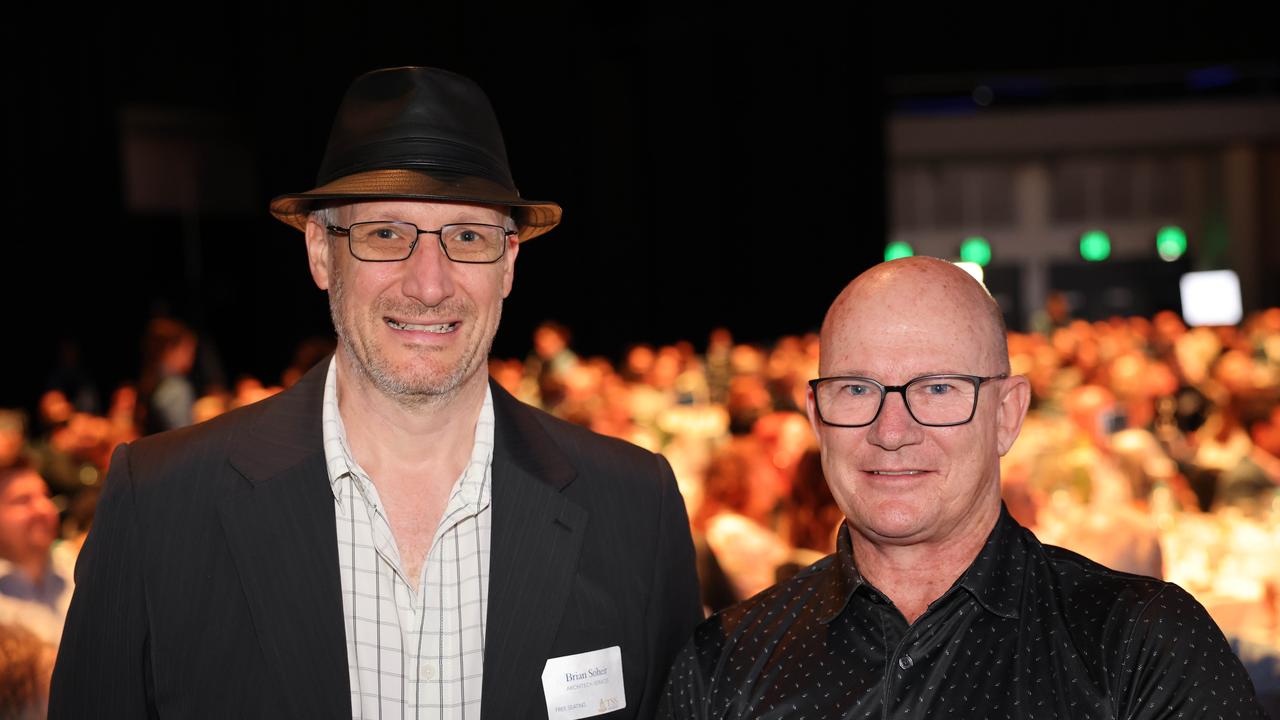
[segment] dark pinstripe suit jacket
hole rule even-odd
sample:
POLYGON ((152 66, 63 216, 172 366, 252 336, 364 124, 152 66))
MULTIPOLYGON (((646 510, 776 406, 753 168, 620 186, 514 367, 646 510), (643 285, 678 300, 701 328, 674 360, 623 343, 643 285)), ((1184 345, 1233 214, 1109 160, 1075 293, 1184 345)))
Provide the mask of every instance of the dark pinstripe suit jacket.
MULTIPOLYGON (((77 582, 54 675, 51 718, 188 717, 350 718, 351 708, 332 496, 323 455, 321 417, 325 361, 294 387, 273 398, 197 426, 143 439, 116 451, 91 533, 77 567, 77 582)), ((618 645, 622 651, 627 708, 607 717, 651 717, 669 665, 701 616, 686 514, 666 460, 627 444, 604 438, 525 406, 494 384, 493 527, 482 708, 485 719, 546 717, 540 676, 546 659, 618 645)))

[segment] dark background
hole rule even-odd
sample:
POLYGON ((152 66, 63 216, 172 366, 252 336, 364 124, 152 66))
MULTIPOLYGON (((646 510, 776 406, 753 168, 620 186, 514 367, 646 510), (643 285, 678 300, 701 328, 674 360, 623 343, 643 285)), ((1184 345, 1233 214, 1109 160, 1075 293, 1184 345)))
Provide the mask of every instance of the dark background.
MULTIPOLYGON (((4 180, 7 223, 1 301, 6 336, 0 405, 29 405, 42 389, 61 340, 73 339, 103 392, 137 373, 140 330, 152 315, 165 312, 194 325, 231 377, 244 372, 274 383, 301 339, 330 332, 325 296, 310 283, 299 233, 268 217, 267 202, 276 194, 311 189, 334 111, 348 82, 368 69, 405 64, 437 65, 471 76, 488 90, 503 125, 514 175, 525 197, 555 200, 566 209, 562 226, 523 248, 494 354, 523 357, 534 325, 551 318, 571 327, 578 350, 615 356, 632 342, 702 341, 717 324, 752 342, 813 329, 841 285, 882 256, 885 224, 883 116, 890 109, 957 106, 946 92, 894 91, 893 78, 1021 70, 1051 73, 1084 68, 1098 77, 1125 66, 1167 63, 1274 63, 1273 25, 1224 4, 1188 3, 1138 9, 1085 4, 909 7, 873 10, 854 4, 772 3, 765 12, 676 2, 623 5, 571 2, 484 4, 454 1, 342 6, 232 3, 73 12, 62 6, 34 7, 4 26, 4 180)), ((1092 86, 1060 84, 1023 102, 1036 104, 1110 102, 1180 97, 1187 87, 1092 86)))

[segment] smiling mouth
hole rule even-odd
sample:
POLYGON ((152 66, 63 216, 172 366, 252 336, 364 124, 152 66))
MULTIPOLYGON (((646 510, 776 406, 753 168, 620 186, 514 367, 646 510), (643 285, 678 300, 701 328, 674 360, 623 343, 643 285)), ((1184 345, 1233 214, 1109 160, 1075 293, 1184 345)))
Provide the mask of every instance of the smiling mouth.
POLYGON ((872 470, 868 472, 873 475, 892 476, 912 476, 922 474, 926 471, 920 470, 904 470, 898 471, 876 470, 872 470))
POLYGON ((425 324, 403 323, 388 317, 384 319, 388 326, 394 329, 405 331, 427 332, 437 334, 445 334, 453 331, 459 325, 458 321, 436 324, 425 324))

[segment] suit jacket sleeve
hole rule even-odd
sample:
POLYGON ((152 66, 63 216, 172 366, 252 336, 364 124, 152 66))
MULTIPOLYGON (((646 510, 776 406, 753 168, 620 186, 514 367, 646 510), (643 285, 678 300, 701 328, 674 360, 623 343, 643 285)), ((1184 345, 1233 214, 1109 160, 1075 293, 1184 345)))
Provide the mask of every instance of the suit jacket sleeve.
POLYGON ((703 620, 689 523, 684 503, 669 465, 661 455, 655 457, 658 464, 662 491, 657 552, 658 560, 654 565, 653 589, 646 618, 652 645, 648 648, 653 667, 662 669, 648 675, 640 709, 635 717, 648 718, 656 713, 667 673, 678 652, 692 634, 694 629, 703 620))
POLYGON ((139 531, 127 446, 120 446, 113 455, 105 487, 96 510, 94 523, 76 566, 76 589, 69 609, 52 680, 49 718, 120 717, 146 717, 155 713, 150 706, 152 690, 147 638, 147 611, 140 550, 139 531))

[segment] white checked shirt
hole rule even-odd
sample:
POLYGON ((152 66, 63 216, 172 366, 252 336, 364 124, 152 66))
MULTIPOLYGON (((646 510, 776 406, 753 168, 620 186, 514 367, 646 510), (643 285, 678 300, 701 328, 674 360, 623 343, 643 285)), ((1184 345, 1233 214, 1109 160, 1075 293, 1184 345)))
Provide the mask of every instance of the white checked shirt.
POLYGON ((494 432, 492 397, 487 386, 469 463, 455 483, 422 570, 419 593, 404 576, 397 547, 376 488, 351 455, 338 405, 335 358, 329 368, 323 400, 323 440, 329 478, 333 488, 353 718, 479 718, 480 712, 491 537, 491 468, 494 432))

